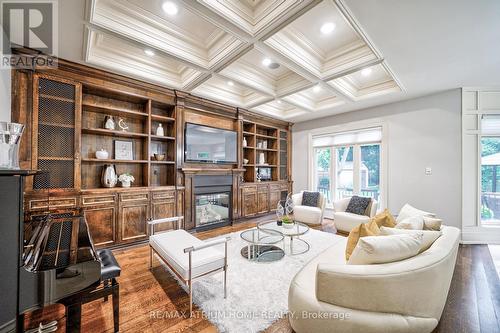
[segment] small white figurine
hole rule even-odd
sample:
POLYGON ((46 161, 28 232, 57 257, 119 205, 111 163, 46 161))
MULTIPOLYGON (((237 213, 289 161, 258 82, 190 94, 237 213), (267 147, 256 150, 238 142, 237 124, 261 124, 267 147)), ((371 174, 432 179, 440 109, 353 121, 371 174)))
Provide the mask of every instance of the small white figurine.
POLYGON ((163 128, 161 123, 160 123, 156 130, 156 135, 159 136, 164 136, 164 128, 163 128))

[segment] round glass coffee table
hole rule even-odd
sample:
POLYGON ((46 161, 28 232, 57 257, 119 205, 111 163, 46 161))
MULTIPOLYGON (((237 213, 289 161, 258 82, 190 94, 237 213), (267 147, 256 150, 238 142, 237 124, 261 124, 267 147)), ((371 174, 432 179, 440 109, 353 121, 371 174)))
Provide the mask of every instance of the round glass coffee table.
POLYGON ((289 240, 288 242, 283 241, 285 253, 289 255, 297 255, 302 254, 310 250, 310 244, 306 241, 299 237, 307 233, 310 229, 308 225, 298 222, 294 222, 293 226, 289 228, 281 226, 277 224, 276 220, 271 220, 262 222, 257 225, 257 229, 262 231, 269 232, 274 231, 279 233, 289 240))
POLYGON ((284 241, 284 236, 277 231, 269 230, 259 230, 258 227, 241 232, 240 237, 249 244, 241 249, 241 255, 245 258, 251 261, 262 262, 268 262, 277 261, 283 258, 285 254, 283 249, 275 245, 284 241))

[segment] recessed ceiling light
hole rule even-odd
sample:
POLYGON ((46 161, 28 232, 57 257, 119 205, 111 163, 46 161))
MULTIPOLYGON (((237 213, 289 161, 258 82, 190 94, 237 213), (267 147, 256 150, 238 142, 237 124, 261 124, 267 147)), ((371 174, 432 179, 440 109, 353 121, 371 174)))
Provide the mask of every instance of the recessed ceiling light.
POLYGON ((333 32, 335 28, 336 27, 334 23, 330 22, 326 22, 328 23, 324 23, 321 27, 320 30, 322 34, 329 34, 333 32))
POLYGON ((280 101, 282 100, 280 100, 275 101, 279 104, 283 103, 280 101))
POLYGON ((227 84, 230 86, 234 86, 234 82, 232 81, 227 81, 227 84))
POLYGON ((317 92, 321 91, 321 87, 318 83, 317 85, 313 87, 313 92, 317 93, 317 92))
POLYGON ((170 1, 167 1, 163 3, 162 8, 165 13, 172 16, 177 14, 178 12, 178 7, 175 3, 170 1))
POLYGON ((153 50, 149 49, 145 49, 144 52, 146 55, 151 56, 151 57, 155 55, 155 52, 153 50))
POLYGON ((262 60, 262 64, 267 67, 268 66, 272 63, 271 59, 269 58, 265 58, 262 60))
POLYGON ((366 68, 361 71, 362 76, 368 76, 372 73, 372 69, 370 68, 366 68))

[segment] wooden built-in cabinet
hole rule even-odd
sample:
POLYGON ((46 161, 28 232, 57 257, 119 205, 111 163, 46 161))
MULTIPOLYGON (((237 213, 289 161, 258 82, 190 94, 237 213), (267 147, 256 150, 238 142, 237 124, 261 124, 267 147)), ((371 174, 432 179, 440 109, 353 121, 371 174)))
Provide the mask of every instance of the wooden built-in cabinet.
MULTIPOLYGON (((195 175, 232 175, 232 220, 271 213, 291 189, 291 124, 247 111, 200 98, 181 92, 59 59, 57 69, 37 68, 33 71, 14 70, 12 80, 12 120, 27 125, 21 142, 20 163, 22 168, 49 171, 45 176, 26 180, 25 206, 28 213, 42 213, 50 210, 81 209, 84 213, 96 247, 110 247, 131 244, 146 240, 149 234, 147 220, 185 215, 183 229, 195 228, 193 204, 193 180, 195 175), (184 161, 184 127, 187 122, 224 128, 238 132, 238 163, 221 165, 217 164, 188 163, 184 161), (131 188, 102 188, 101 183, 102 169, 109 164, 114 164, 117 174, 130 173, 136 178, 131 188), (115 159, 115 140, 124 140, 132 143, 133 157, 126 160, 115 159), (261 167, 270 170, 267 181, 258 181, 257 172, 261 167), (114 117, 116 129, 106 129, 104 125, 108 116, 114 117), (96 152, 104 148, 109 154, 108 159, 96 159, 96 152), (165 131, 163 136, 155 135, 160 123, 165 131), (164 159, 156 160, 154 153, 166 155, 164 159), (121 129, 118 125, 120 119, 127 129, 121 129), (259 159, 260 154, 264 155, 264 165, 259 159)), ((155 230, 164 230, 171 226, 157 226, 155 230)))

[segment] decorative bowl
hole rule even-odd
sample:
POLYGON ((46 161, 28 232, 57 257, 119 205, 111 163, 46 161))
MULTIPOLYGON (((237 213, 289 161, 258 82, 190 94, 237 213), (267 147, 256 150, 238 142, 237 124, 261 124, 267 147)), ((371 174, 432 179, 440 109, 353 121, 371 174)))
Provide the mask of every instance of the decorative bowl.
POLYGON ((286 229, 290 229, 294 227, 295 223, 296 222, 288 223, 283 222, 282 225, 282 227, 286 229))
POLYGON ((243 159, 243 161, 245 165, 248 164, 249 160, 247 159, 243 159))
POLYGON ((108 159, 109 155, 109 153, 104 149, 102 149, 98 151, 97 150, 95 154, 97 159, 108 159))
POLYGON ((154 153, 154 159, 157 161, 161 161, 165 160, 166 155, 164 154, 160 154, 154 153))

